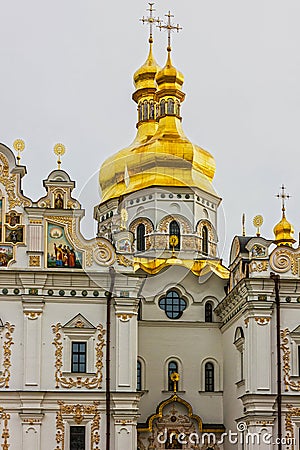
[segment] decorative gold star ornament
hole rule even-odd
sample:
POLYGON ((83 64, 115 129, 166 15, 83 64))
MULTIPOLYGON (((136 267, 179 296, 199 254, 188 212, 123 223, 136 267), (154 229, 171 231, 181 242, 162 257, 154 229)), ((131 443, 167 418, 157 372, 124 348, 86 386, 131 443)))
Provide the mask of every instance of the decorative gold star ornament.
POLYGON ((61 156, 65 154, 66 149, 64 145, 61 143, 59 143, 54 146, 54 152, 58 157, 57 161, 58 169, 59 171, 61 168, 61 156))
POLYGON ((17 153, 17 163, 19 166, 21 157, 21 152, 23 152, 25 148, 25 143, 22 139, 18 139, 14 141, 13 146, 15 150, 17 153))

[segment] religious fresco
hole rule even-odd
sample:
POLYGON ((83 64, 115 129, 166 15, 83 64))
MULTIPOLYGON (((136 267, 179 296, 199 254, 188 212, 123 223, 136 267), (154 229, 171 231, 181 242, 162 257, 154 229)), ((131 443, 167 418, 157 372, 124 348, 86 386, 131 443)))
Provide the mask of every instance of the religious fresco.
POLYGON ((14 259, 13 252, 13 247, 10 245, 0 245, 0 267, 7 267, 10 261, 14 259))
POLYGON ((20 225, 22 226, 17 226, 12 228, 8 226, 5 226, 5 242, 10 242, 14 244, 19 243, 23 243, 24 241, 24 226, 20 225))
POLYGON ((59 225, 48 223, 47 240, 47 268, 65 268, 82 269, 82 252, 76 251, 66 236, 64 227, 59 225))

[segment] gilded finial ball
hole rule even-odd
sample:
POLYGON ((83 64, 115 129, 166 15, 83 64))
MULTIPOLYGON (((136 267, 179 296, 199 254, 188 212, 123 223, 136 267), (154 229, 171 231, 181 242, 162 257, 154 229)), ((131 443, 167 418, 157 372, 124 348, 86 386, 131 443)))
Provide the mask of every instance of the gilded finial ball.
POLYGON ((64 155, 64 154, 66 150, 64 145, 60 143, 59 143, 54 146, 54 153, 59 156, 64 155))
POLYGON ((13 145, 14 149, 18 152, 22 152, 25 148, 25 143, 22 139, 18 139, 14 141, 13 145))
POLYGON ((263 223, 263 217, 260 215, 258 215, 254 217, 253 220, 253 225, 256 227, 261 227, 263 223))

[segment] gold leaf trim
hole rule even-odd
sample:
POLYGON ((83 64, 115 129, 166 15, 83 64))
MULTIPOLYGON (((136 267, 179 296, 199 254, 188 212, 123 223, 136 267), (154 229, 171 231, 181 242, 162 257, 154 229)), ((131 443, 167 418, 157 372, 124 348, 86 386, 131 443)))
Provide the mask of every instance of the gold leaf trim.
POLYGON ((3 363, 3 373, 1 377, 0 378, 0 387, 10 388, 9 387, 9 383, 11 375, 10 371, 11 363, 11 347, 14 343, 12 337, 12 335, 14 331, 14 325, 9 324, 11 323, 6 322, 4 326, 5 334, 5 339, 3 346, 3 356, 4 354, 3 363))
POLYGON ((101 389, 103 377, 102 371, 103 365, 103 348, 105 344, 104 337, 105 331, 101 323, 97 327, 98 332, 97 341, 95 349, 96 355, 96 362, 95 364, 96 372, 95 376, 91 378, 82 376, 74 378, 70 377, 64 377, 62 372, 63 362, 63 345, 61 339, 62 338, 61 331, 62 325, 59 323, 51 326, 55 337, 52 343, 55 347, 55 372, 56 388, 62 387, 67 389, 84 387, 88 389, 101 389))
POLYGON ((2 183, 6 191, 8 197, 9 209, 15 208, 17 206, 21 206, 22 204, 26 207, 31 206, 31 201, 22 196, 19 197, 16 193, 16 188, 17 174, 9 174, 9 164, 7 158, 2 154, 0 154, 0 183, 2 183))
POLYGON ((100 428, 100 416, 98 408, 99 403, 98 401, 94 401, 93 404, 88 405, 76 404, 66 404, 62 401, 58 401, 59 409, 56 415, 56 442, 57 444, 55 450, 63 450, 65 441, 65 428, 63 418, 63 416, 71 416, 77 425, 80 425, 86 416, 93 416, 91 426, 91 450, 100 450, 99 446, 100 438, 99 430, 100 428))
POLYGON ((10 436, 9 431, 9 426, 10 414, 3 412, 3 408, 0 408, 0 412, 2 412, 1 417, 1 418, 3 422, 3 426, 2 435, 3 443, 1 444, 2 450, 9 450, 10 445, 8 442, 10 436))
POLYGON ((281 345, 281 349, 283 353, 282 357, 283 361, 283 369, 284 377, 285 391, 290 391, 288 390, 296 391, 300 391, 300 381, 294 382, 296 381, 291 380, 291 374, 290 376, 291 368, 291 353, 288 335, 289 337, 289 331, 287 328, 283 330, 281 330, 281 338, 282 342, 281 345))

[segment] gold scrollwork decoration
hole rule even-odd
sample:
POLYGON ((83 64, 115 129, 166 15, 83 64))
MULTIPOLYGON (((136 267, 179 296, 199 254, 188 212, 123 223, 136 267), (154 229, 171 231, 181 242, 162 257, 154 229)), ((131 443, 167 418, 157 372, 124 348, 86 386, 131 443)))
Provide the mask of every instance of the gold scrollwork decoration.
POLYGON ((27 312, 23 313, 28 317, 28 319, 32 320, 36 320, 42 313, 40 311, 36 312, 25 311, 27 312))
POLYGON ((271 320, 271 318, 269 317, 255 317, 255 320, 258 325, 264 325, 268 324, 271 320))
POLYGON ((117 255, 117 262, 121 265, 126 267, 130 267, 134 266, 134 260, 128 258, 123 255, 119 255, 121 254, 117 255))
POLYGON ((52 343, 55 347, 55 374, 56 388, 62 387, 67 389, 84 387, 88 389, 92 389, 101 388, 103 377, 102 371, 103 365, 103 348, 105 344, 104 336, 106 331, 100 323, 97 327, 98 333, 96 347, 95 345, 96 360, 95 364, 96 372, 93 377, 84 377, 80 376, 75 378, 63 376, 62 367, 63 369, 63 348, 61 330, 62 326, 59 322, 58 324, 51 326, 55 337, 52 343))
POLYGON ((291 374, 290 376, 291 368, 291 353, 288 335, 289 337, 289 331, 286 327, 284 330, 281 330, 281 346, 283 363, 284 383, 285 387, 285 391, 290 391, 288 390, 296 391, 300 391, 300 381, 295 381, 291 380, 291 374))
POLYGON ((99 404, 99 401, 94 401, 93 404, 86 405, 80 404, 66 404, 62 401, 58 401, 59 409, 56 415, 56 441, 57 445, 55 450, 64 450, 65 434, 65 429, 63 417, 66 416, 70 416, 74 421, 79 426, 87 416, 92 416, 91 431, 91 450, 100 450, 99 446, 100 438, 99 430, 100 428, 100 416, 98 408, 99 404))
POLYGON ((3 363, 3 369, 2 374, 0 377, 0 387, 10 388, 9 387, 9 383, 11 375, 10 371, 11 363, 11 346, 14 344, 12 336, 15 327, 9 323, 7 321, 4 326, 4 332, 5 340, 3 346, 3 356, 4 354, 3 363))
POLYGON ((268 261, 266 260, 262 260, 264 261, 252 261, 250 264, 250 272, 260 272, 267 271, 268 269, 268 261))
POLYGON ((10 414, 3 411, 3 408, 0 408, 1 416, 1 418, 3 422, 3 426, 2 435, 3 443, 1 444, 2 450, 9 450, 10 445, 8 441, 10 436, 9 431, 9 426, 10 414))
POLYGON ((10 209, 14 208, 23 204, 26 208, 31 205, 31 201, 20 195, 16 194, 16 188, 17 174, 9 174, 9 166, 7 158, 1 153, 0 156, 0 183, 2 183, 6 191, 8 200, 9 207, 10 209))
POLYGON ((294 430, 294 429, 292 417, 299 417, 300 415, 300 408, 293 407, 292 405, 287 405, 288 411, 286 412, 285 423, 286 434, 285 436, 286 444, 285 446, 286 450, 295 450, 294 441, 295 443, 294 430))
POLYGON ((132 318, 133 314, 129 314, 121 313, 123 314, 118 314, 117 316, 120 320, 124 322, 128 321, 132 318))

